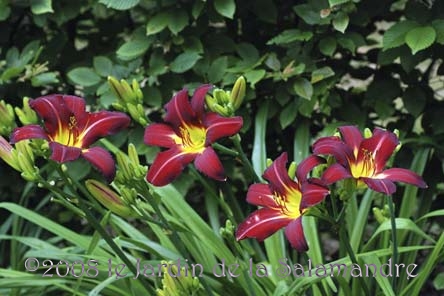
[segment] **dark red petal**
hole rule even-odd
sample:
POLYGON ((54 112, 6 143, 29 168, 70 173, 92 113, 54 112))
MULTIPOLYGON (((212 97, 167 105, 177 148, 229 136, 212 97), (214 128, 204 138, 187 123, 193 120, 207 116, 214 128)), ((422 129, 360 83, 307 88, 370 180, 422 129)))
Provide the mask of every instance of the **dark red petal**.
POLYGON ((313 145, 313 153, 318 154, 333 155, 337 162, 345 166, 348 166, 348 159, 353 161, 355 158, 352 149, 343 142, 337 137, 324 137, 317 140, 313 145))
POLYGON ((288 224, 285 229, 285 234, 290 243, 293 248, 300 252, 304 252, 308 250, 308 246, 305 237, 302 224, 302 217, 299 217, 288 224))
POLYGON ((124 113, 118 112, 103 111, 89 114, 87 125, 80 135, 83 149, 88 147, 100 138, 110 135, 114 134, 128 127, 131 121, 129 117, 124 113))
POLYGON ((227 118, 219 115, 213 112, 207 113, 203 121, 203 125, 207 128, 206 135, 206 145, 210 145, 219 139, 223 137, 231 136, 239 132, 242 127, 243 123, 243 118, 238 116, 227 118))
POLYGON ((297 178, 299 182, 303 182, 307 179, 307 175, 314 167, 318 165, 326 162, 324 158, 318 156, 312 155, 310 155, 310 156, 301 161, 301 163, 297 166, 296 175, 297 178))
POLYGON ((343 126, 338 128, 341 134, 342 139, 345 143, 346 145, 350 147, 352 151, 358 151, 359 148, 363 139, 362 135, 359 129, 355 126, 343 126))
POLYGON ((82 156, 88 161, 97 169, 102 173, 108 182, 110 182, 114 179, 116 171, 115 164, 114 160, 111 155, 108 151, 101 147, 92 147, 82 151, 82 156))
POLYGON ((165 106, 167 112, 166 113, 164 120, 169 123, 173 125, 174 128, 177 128, 186 124, 188 125, 196 120, 196 115, 191 106, 188 97, 188 92, 185 88, 176 94, 165 106))
POLYGON ((254 184, 249 187, 247 194, 247 202, 254 205, 266 207, 271 208, 278 208, 278 205, 276 203, 272 193, 270 190, 269 185, 265 184, 254 184))
POLYGON ((208 85, 203 85, 197 88, 194 92, 193 96, 191 100, 191 104, 192 108, 196 113, 198 117, 201 117, 204 112, 204 109, 205 97, 208 91, 208 90, 212 88, 212 85, 206 84, 208 85))
POLYGON ((27 125, 22 127, 16 128, 14 129, 10 137, 10 142, 13 144, 18 142, 22 140, 40 138, 38 139, 42 139, 49 140, 49 139, 46 133, 41 126, 37 125, 27 125))
POLYGON ((175 132, 171 126, 165 124, 157 123, 153 123, 146 127, 144 135, 144 143, 148 145, 163 147, 169 148, 175 145, 174 136, 177 136, 175 132))
POLYGON ((79 158, 82 152, 80 148, 63 145, 59 143, 55 142, 50 142, 49 144, 50 150, 51 148, 52 153, 50 158, 55 161, 62 163, 75 160, 79 158))
POLYGON ((36 111, 39 116, 44 120, 45 127, 49 135, 53 135, 58 132, 59 127, 62 126, 67 129, 68 125, 69 119, 71 113, 67 106, 64 102, 63 95, 57 95, 53 95, 43 96, 33 100, 30 99, 29 106, 36 111))
POLYGON ((386 179, 391 181, 402 182, 414 185, 421 188, 427 188, 427 184, 424 181, 421 176, 418 175, 414 172, 410 170, 401 168, 392 168, 390 169, 384 170, 383 172, 376 176, 375 177, 377 178, 386 179))
POLYGON ((75 96, 68 95, 64 95, 62 98, 64 103, 70 111, 75 118, 76 120, 76 125, 78 129, 83 129, 87 123, 88 115, 88 114, 85 109, 85 101, 83 98, 75 96))
POLYGON ((372 137, 366 139, 362 142, 360 152, 359 150, 358 160, 364 156, 365 150, 371 152, 375 161, 376 169, 376 173, 381 172, 384 168, 388 159, 389 159, 399 142, 397 137, 394 133, 377 128, 374 129, 372 137))
POLYGON ((396 185, 391 181, 387 179, 380 179, 364 178, 360 178, 369 188, 375 191, 389 195, 393 194, 396 190, 396 185))
POLYGON ((302 210, 306 208, 311 207, 323 201, 328 194, 329 194, 329 190, 325 187, 319 185, 306 182, 304 182, 301 187, 302 187, 302 198, 300 208, 302 210))
POLYGON ((352 176, 349 170, 348 170, 341 165, 337 163, 333 164, 326 169, 323 174, 321 180, 327 185, 329 185, 343 179, 351 178, 352 176))
POLYGON ((257 210, 248 216, 238 227, 236 233, 236 239, 241 240, 245 238, 254 238, 260 241, 262 241, 283 227, 284 227, 290 223, 292 219, 284 215, 279 211, 266 208, 262 208, 257 210))
POLYGON ((288 153, 284 152, 273 162, 271 166, 266 169, 263 175, 264 179, 268 180, 273 191, 277 191, 281 195, 285 196, 290 189, 294 189, 299 190, 299 186, 296 182, 292 181, 288 175, 288 172, 286 168, 287 158, 287 154, 288 153))
POLYGON ((180 175, 186 165, 193 161, 196 156, 196 154, 185 153, 181 151, 176 147, 172 147, 168 151, 160 152, 156 157, 148 172, 146 177, 147 181, 151 183, 156 186, 163 186, 168 184, 172 182, 176 177, 180 175))
POLYGON ((194 162, 195 167, 200 171, 206 175, 214 179, 221 181, 225 181, 226 179, 223 166, 213 148, 208 146, 203 153, 197 155, 194 162))

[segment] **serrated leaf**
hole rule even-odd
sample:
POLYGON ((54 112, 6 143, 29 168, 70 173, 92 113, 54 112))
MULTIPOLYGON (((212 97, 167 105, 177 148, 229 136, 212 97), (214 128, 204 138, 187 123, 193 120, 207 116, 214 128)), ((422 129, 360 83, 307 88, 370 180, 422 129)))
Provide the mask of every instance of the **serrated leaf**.
POLYGON ((311 100, 313 93, 313 87, 312 85, 307 79, 299 77, 298 79, 297 77, 293 85, 293 88, 298 95, 303 98, 309 100, 311 100))
POLYGON ((93 60, 94 69, 100 76, 105 77, 111 75, 113 66, 112 62, 109 58, 102 56, 95 56, 93 60))
POLYGON ((332 56, 336 50, 337 46, 337 42, 335 38, 331 37, 327 37, 322 39, 321 39, 319 43, 319 48, 322 54, 326 55, 327 56, 332 56))
POLYGON ((214 3, 214 7, 218 13, 225 17, 232 19, 234 15, 236 9, 236 5, 234 0, 215 0, 214 3))
POLYGON ((175 35, 180 32, 185 28, 188 23, 189 17, 188 19, 188 14, 183 10, 174 10, 170 15, 171 17, 169 18, 168 25, 167 25, 171 32, 175 35))
POLYGON ((98 2, 105 5, 109 8, 112 8, 116 10, 127 10, 137 5, 140 1, 141 0, 101 0, 98 2))
POLYGON ((31 9, 32 13, 37 15, 47 13, 53 13, 54 11, 52 8, 52 0, 31 0, 31 9))
POLYGON ((201 57, 198 53, 194 52, 184 52, 176 57, 174 61, 170 64, 170 68, 172 72, 178 73, 182 73, 192 68, 201 57))
POLYGON ((417 22, 406 20, 395 24, 388 29, 384 34, 383 39, 383 50, 385 50, 403 45, 405 42, 405 37, 408 32, 412 29, 418 26, 417 22))
POLYGON ((405 37, 405 41, 412 51, 413 56, 419 51, 427 48, 432 45, 436 38, 436 32, 433 27, 429 26, 425 26, 423 27, 418 27, 413 29, 409 31, 405 37))
POLYGON ((344 33, 349 23, 349 16, 346 14, 342 12, 339 12, 332 22, 334 29, 342 33, 344 33))
POLYGON ((432 25, 436 32, 436 42, 444 45, 444 20, 440 19, 432 21, 432 25))
POLYGON ((119 58, 125 61, 131 60, 136 58, 144 54, 148 49, 151 44, 151 39, 147 38, 143 38, 145 39, 135 39, 128 42, 124 44, 120 47, 119 48, 116 53, 119 58))
POLYGON ((334 76, 335 72, 329 67, 328 66, 320 68, 312 72, 311 81, 311 83, 315 83, 332 76, 334 76))
POLYGON ((167 27, 168 23, 168 16, 166 12, 163 12, 155 15, 148 21, 146 29, 146 35, 150 35, 155 34, 161 31, 167 27))
POLYGON ((350 0, 330 0, 328 1, 330 6, 331 7, 335 6, 345 3, 350 2, 350 0))
POLYGON ((283 111, 280 113, 279 118, 282 129, 284 129, 292 123, 293 123, 297 115, 298 111, 296 105, 293 101, 285 107, 283 111))
POLYGON ((100 78, 91 68, 83 67, 78 67, 68 72, 67 75, 70 80, 76 84, 86 87, 92 86, 100 82, 100 78))
POLYGON ((309 31, 303 32, 298 29, 290 29, 282 32, 268 41, 267 45, 277 44, 275 45, 286 44, 295 41, 306 41, 310 40, 313 36, 313 32, 307 32, 309 31))

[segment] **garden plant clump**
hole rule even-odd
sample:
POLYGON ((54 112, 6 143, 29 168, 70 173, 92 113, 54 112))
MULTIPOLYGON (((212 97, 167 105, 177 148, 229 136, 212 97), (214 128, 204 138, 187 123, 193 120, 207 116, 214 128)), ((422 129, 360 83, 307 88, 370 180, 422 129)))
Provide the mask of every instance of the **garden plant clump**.
POLYGON ((0 266, 0 295, 441 295, 444 290, 444 200, 444 130, 441 123, 444 112, 444 2, 432 0, 307 0, 301 1, 253 0, 174 1, 168 0, 32 1, 0 1, 0 266))

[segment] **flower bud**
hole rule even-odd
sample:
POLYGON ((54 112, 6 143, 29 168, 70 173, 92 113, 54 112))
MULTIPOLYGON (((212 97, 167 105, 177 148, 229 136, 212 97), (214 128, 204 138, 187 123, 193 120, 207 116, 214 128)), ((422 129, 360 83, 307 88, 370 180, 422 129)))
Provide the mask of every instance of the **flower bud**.
POLYGON ((372 137, 372 132, 369 128, 365 128, 364 131, 364 138, 368 139, 368 138, 372 137))
POLYGON ((5 103, 5 101, 1 99, 0 104, 0 135, 9 135, 16 126, 15 121, 15 115, 13 109, 13 107, 9 104, 5 103))
POLYGON ((236 81, 232 89, 230 97, 230 101, 235 112, 241 105, 244 99, 246 91, 246 82, 244 77, 240 76, 236 81))
POLYGON ((295 179, 295 175, 297 168, 297 164, 293 161, 292 161, 289 166, 288 170, 288 174, 291 180, 294 180, 295 179))
POLYGON ((23 125, 36 124, 38 121, 38 117, 36 113, 33 109, 30 108, 29 103, 29 98, 24 96, 23 101, 23 108, 21 109, 17 107, 14 108, 16 114, 20 121, 23 125))
POLYGON ((0 158, 4 160, 7 164, 15 169, 16 170, 21 172, 20 167, 14 156, 13 152, 13 148, 6 139, 4 139, 0 134, 0 158))

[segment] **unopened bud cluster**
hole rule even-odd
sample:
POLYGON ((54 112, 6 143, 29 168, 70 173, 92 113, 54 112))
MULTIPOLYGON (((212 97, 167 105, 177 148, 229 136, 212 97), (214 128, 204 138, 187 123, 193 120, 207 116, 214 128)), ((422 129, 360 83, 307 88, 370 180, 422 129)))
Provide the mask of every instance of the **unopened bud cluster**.
POLYGON ((213 91, 213 95, 206 95, 206 105, 210 110, 219 114, 226 117, 234 116, 236 110, 240 107, 244 99, 246 91, 246 83, 244 77, 240 76, 236 81, 231 91, 226 91, 218 88, 213 91))

